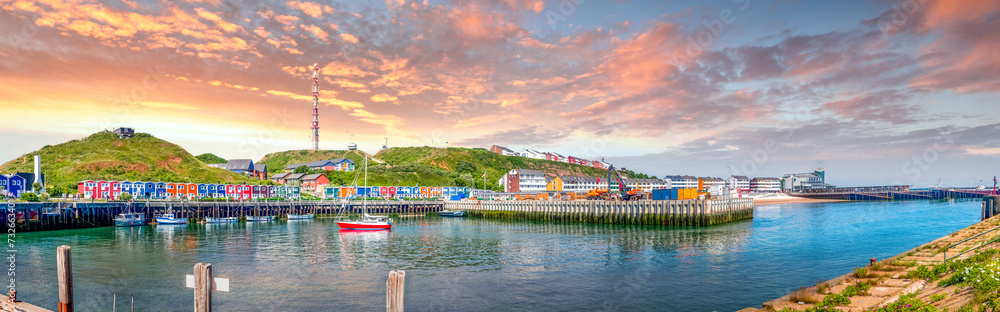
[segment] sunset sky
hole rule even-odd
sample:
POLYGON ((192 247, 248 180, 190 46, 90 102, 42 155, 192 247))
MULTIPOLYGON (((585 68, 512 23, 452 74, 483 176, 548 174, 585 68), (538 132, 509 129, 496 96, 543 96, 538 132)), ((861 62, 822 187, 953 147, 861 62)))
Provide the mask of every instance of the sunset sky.
POLYGON ((529 148, 612 162, 616 165, 659 176, 676 174, 728 176, 730 172, 752 176, 773 176, 825 167, 829 183, 840 185, 897 184, 977 184, 1000 173, 1000 0, 824 1, 774 0, 668 1, 526 0, 466 1, 379 0, 375 1, 0 1, 0 147, 0 163, 42 147, 125 125, 183 146, 193 154, 211 152, 226 158, 261 158, 265 153, 310 147, 311 69, 314 63, 321 67, 320 149, 345 149, 352 138, 365 151, 376 153, 387 136, 390 146, 486 147, 496 143, 517 150, 529 148))

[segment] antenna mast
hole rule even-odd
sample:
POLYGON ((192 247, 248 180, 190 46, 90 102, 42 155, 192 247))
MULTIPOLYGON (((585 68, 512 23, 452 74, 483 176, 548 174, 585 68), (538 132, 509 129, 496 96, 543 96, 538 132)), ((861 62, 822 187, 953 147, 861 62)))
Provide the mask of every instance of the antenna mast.
POLYGON ((312 116, 313 116, 311 129, 313 133, 312 138, 313 146, 313 150, 318 150, 319 144, 319 133, 318 110, 318 100, 319 102, 318 91, 319 82, 318 75, 318 64, 314 64, 314 71, 312 79, 313 85, 313 111, 312 116))

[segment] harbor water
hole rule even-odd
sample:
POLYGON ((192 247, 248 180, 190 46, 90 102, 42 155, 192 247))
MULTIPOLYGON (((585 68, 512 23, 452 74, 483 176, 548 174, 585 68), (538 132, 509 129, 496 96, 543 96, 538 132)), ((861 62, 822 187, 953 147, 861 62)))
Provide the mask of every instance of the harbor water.
POLYGON ((16 237, 16 286, 20 300, 55 310, 58 298, 55 253, 59 245, 71 245, 76 310, 81 311, 111 311, 113 294, 117 294, 117 310, 128 311, 130 295, 135 295, 135 311, 191 311, 193 291, 185 287, 185 277, 197 262, 212 263, 215 277, 229 278, 231 292, 213 293, 214 307, 221 311, 380 311, 385 307, 385 280, 390 269, 406 270, 406 307, 407 311, 731 311, 757 305, 799 288, 838 276, 868 263, 868 259, 893 256, 977 222, 980 217, 980 201, 901 201, 757 206, 753 220, 708 227, 675 227, 604 225, 432 217, 400 218, 389 232, 341 232, 332 219, 256 223, 100 228, 20 233, 16 237))

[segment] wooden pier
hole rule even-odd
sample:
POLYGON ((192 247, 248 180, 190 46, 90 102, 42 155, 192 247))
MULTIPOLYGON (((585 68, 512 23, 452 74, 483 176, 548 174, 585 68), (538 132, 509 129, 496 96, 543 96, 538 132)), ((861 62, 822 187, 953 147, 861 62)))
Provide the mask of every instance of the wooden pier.
MULTIPOLYGON (((172 212, 179 218, 232 217, 259 216, 281 216, 289 214, 337 214, 344 203, 338 201, 220 202, 155 201, 143 202, 87 202, 5 203, 5 213, 0 214, 0 220, 6 224, 11 210, 16 219, 16 228, 18 232, 114 226, 114 216, 124 212, 144 213, 147 220, 154 220, 154 216, 167 212, 172 212)), ((437 212, 443 208, 443 201, 367 201, 368 213, 377 214, 419 214, 437 212)), ((344 209, 344 213, 361 213, 362 201, 351 201, 344 209)))
POLYGON ((654 200, 626 201, 466 201, 444 202, 444 208, 450 210, 465 210, 469 216, 510 220, 526 220, 572 222, 583 223, 679 226, 706 226, 720 224, 753 218, 753 199, 724 199, 722 200, 654 200))

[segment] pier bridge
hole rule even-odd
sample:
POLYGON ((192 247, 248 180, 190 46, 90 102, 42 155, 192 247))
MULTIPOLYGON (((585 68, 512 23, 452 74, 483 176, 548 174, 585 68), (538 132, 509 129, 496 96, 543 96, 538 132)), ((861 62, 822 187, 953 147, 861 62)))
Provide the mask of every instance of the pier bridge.
POLYGON ((838 189, 833 191, 827 192, 792 193, 792 196, 815 199, 847 200, 852 201, 880 201, 903 200, 928 199, 934 200, 949 199, 978 198, 994 194, 992 190, 964 189, 943 189, 921 190, 872 190, 866 189, 852 190, 838 189))

